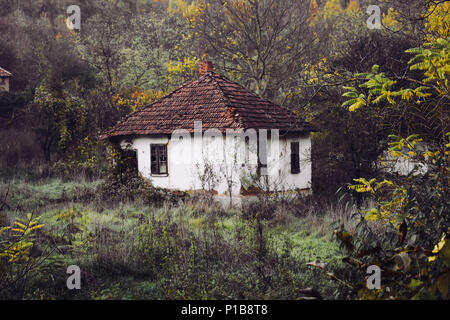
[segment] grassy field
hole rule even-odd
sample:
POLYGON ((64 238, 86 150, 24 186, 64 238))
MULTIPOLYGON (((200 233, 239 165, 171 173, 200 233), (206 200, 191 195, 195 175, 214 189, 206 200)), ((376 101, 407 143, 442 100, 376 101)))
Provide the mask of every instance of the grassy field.
MULTIPOLYGON (((271 219, 255 220, 255 205, 224 210, 220 206, 196 200, 190 200, 174 205, 149 205, 141 199, 116 202, 104 201, 98 191, 101 181, 64 181, 60 179, 33 180, 17 177, 0 181, 0 201, 6 198, 0 218, 0 226, 12 225, 16 219, 24 219, 29 212, 45 226, 36 232, 36 239, 30 254, 35 261, 42 261, 23 278, 19 280, 20 286, 9 287, 0 292, 0 297, 34 299, 304 299, 299 289, 314 288, 326 299, 345 298, 346 290, 339 283, 331 281, 323 271, 305 264, 317 260, 327 262, 329 270, 343 276, 348 272, 341 261, 343 254, 333 236, 333 229, 341 222, 351 229, 350 209, 329 204, 314 205, 306 200, 284 201, 271 207, 271 219), (68 265, 76 265, 81 268, 82 290, 68 290, 66 286, 68 265)), ((1 266, 11 274, 12 279, 21 267, 12 268, 4 258, 1 266)))

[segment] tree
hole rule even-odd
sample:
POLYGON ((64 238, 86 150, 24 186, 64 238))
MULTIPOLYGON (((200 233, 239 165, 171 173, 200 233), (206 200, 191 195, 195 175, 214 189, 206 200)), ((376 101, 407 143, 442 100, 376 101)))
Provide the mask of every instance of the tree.
POLYGON ((191 23, 199 56, 206 53, 209 59, 215 61, 217 69, 222 70, 232 78, 261 95, 275 100, 281 91, 285 91, 293 85, 295 79, 287 75, 297 73, 301 68, 302 62, 306 60, 310 53, 314 44, 307 21, 309 16, 309 3, 296 1, 254 0, 234 0, 208 2, 195 23, 191 23))
POLYGON ((313 178, 313 187, 315 194, 334 194, 342 185, 362 176, 379 177, 381 167, 376 160, 387 147, 389 133, 402 131, 409 124, 404 113, 400 113, 384 108, 382 104, 373 108, 369 108, 352 113, 347 112, 341 107, 343 86, 351 85, 354 80, 354 74, 364 72, 375 64, 382 66, 382 70, 389 76, 407 73, 410 57, 404 50, 420 44, 422 39, 413 32, 414 28, 404 28, 396 33, 386 30, 369 30, 366 25, 367 16, 363 10, 347 10, 329 20, 324 20, 322 13, 311 27, 313 33, 317 31, 319 46, 315 48, 315 58, 306 63, 297 77, 297 85, 286 96, 286 105, 292 105, 297 112, 315 124, 321 131, 312 134, 313 178))
POLYGON ((46 161, 50 162, 52 155, 56 148, 57 160, 68 155, 81 140, 83 137, 83 133, 86 126, 86 107, 82 101, 72 99, 66 95, 57 96, 42 84, 36 91, 34 99, 35 104, 29 107, 37 110, 30 110, 30 113, 34 114, 34 118, 35 126, 46 161))
POLYGON ((147 90, 145 91, 139 88, 134 87, 123 91, 120 93, 113 96, 113 100, 116 105, 120 107, 129 108, 134 112, 150 104, 165 94, 163 91, 147 90))
POLYGON ((424 136, 428 142, 440 142, 441 146, 445 141, 445 135, 449 131, 448 126, 449 115, 448 106, 450 95, 448 83, 450 54, 450 41, 446 39, 438 39, 432 42, 425 43, 423 48, 407 49, 408 53, 416 54, 414 58, 409 61, 411 71, 420 71, 424 74, 422 78, 416 78, 412 76, 403 76, 392 79, 387 77, 384 73, 379 72, 379 66, 375 65, 370 73, 363 73, 354 75, 366 81, 358 86, 360 88, 367 89, 367 93, 359 93, 355 87, 347 87, 348 91, 343 95, 350 98, 344 105, 351 111, 355 111, 369 104, 375 104, 386 102, 393 108, 401 108, 414 111, 414 116, 411 120, 409 129, 424 136), (398 87, 398 81, 409 82, 412 87, 398 87), (395 97, 407 101, 407 105, 395 102, 395 97))
POLYGON ((357 0, 350 0, 350 1, 345 9, 347 13, 352 13, 357 12, 361 10, 359 3, 357 0))
POLYGON ((341 13, 343 12, 342 6, 341 5, 340 0, 327 0, 324 6, 323 13, 324 17, 326 20, 337 16, 341 13))
POLYGON ((429 8, 427 13, 425 14, 426 20, 425 26, 427 31, 427 35, 426 40, 431 41, 440 38, 447 39, 450 35, 450 3, 446 1, 429 1, 429 8))
MULTIPOLYGON (((406 50, 415 56, 409 61, 410 70, 419 72, 410 77, 402 77, 412 86, 397 88, 397 82, 379 71, 378 65, 373 67, 371 72, 355 75, 365 81, 355 87, 346 87, 347 92, 343 95, 350 99, 343 104, 353 113, 385 101, 385 107, 405 107, 401 100, 414 101, 419 105, 433 106, 423 114, 422 121, 429 122, 438 128, 437 133, 432 129, 426 137, 424 148, 419 147, 423 140, 417 135, 410 135, 406 138, 390 134, 390 151, 394 157, 416 162, 413 171, 405 177, 392 177, 383 180, 363 178, 355 179, 356 184, 348 186, 350 189, 373 198, 375 206, 360 212, 360 223, 351 240, 339 238, 351 243, 348 257, 343 259, 363 274, 368 266, 376 265, 382 268, 384 276, 381 290, 369 292, 362 282, 351 287, 360 299, 425 299, 434 298, 449 299, 448 291, 450 276, 450 220, 448 214, 450 207, 448 196, 450 189, 449 177, 450 171, 450 133, 448 127, 448 107, 450 99, 448 81, 450 74, 449 62, 450 40, 439 38, 424 44, 423 47, 406 50), (385 233, 381 236, 371 228, 370 222, 375 222, 384 226, 385 233)), ((348 232, 340 230, 335 233, 341 235, 348 232)), ((423 129, 418 124, 414 124, 414 129, 423 129)))

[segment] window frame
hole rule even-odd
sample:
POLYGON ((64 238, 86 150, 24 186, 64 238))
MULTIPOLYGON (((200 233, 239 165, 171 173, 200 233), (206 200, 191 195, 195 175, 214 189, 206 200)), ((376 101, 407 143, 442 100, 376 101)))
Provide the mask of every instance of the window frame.
POLYGON ((153 143, 155 144, 150 144, 150 172, 151 176, 167 176, 169 175, 168 168, 168 151, 167 144, 163 143, 153 143), (163 148, 164 152, 163 156, 165 156, 165 160, 161 160, 161 148, 163 148), (161 172, 161 164, 165 164, 165 168, 166 168, 165 172, 161 172), (156 159, 157 160, 153 161, 153 153, 155 149, 156 151, 156 156, 155 154, 156 159), (155 167, 158 170, 154 170, 155 167), (156 167, 154 165, 155 163, 156 167))

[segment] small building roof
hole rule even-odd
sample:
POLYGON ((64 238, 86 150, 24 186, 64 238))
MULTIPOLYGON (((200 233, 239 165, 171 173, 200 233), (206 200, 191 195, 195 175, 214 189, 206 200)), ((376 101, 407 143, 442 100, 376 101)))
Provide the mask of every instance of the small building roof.
POLYGON ((12 75, 13 74, 8 71, 0 67, 0 77, 11 77, 12 75))
POLYGON ((216 128, 223 132, 227 129, 277 129, 281 131, 298 132, 305 132, 316 131, 312 125, 299 117, 289 110, 246 90, 240 85, 223 76, 207 70, 199 79, 182 85, 167 95, 162 97, 151 104, 125 117, 110 130, 101 136, 102 139, 118 136, 133 135, 172 134, 175 129, 183 129, 194 133, 194 121, 202 121, 203 131, 212 128, 216 128))

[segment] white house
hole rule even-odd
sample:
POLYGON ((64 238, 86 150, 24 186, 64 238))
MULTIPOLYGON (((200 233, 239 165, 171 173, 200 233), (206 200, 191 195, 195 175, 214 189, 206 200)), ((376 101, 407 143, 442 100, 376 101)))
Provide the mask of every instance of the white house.
POLYGON ((0 67, 0 92, 8 92, 10 91, 10 87, 9 80, 10 82, 10 77, 12 77, 12 74, 8 71, 0 67))
POLYGON ((310 132, 315 130, 312 126, 288 110, 256 95, 246 90, 241 86, 221 75, 214 73, 212 63, 202 62, 199 69, 200 75, 199 79, 185 84, 153 103, 125 117, 100 138, 119 142, 123 148, 131 149, 136 151, 138 170, 156 186, 169 189, 186 190, 207 189, 222 194, 232 193, 237 196, 253 185, 273 191, 286 190, 308 190, 311 186, 311 147, 310 132))

